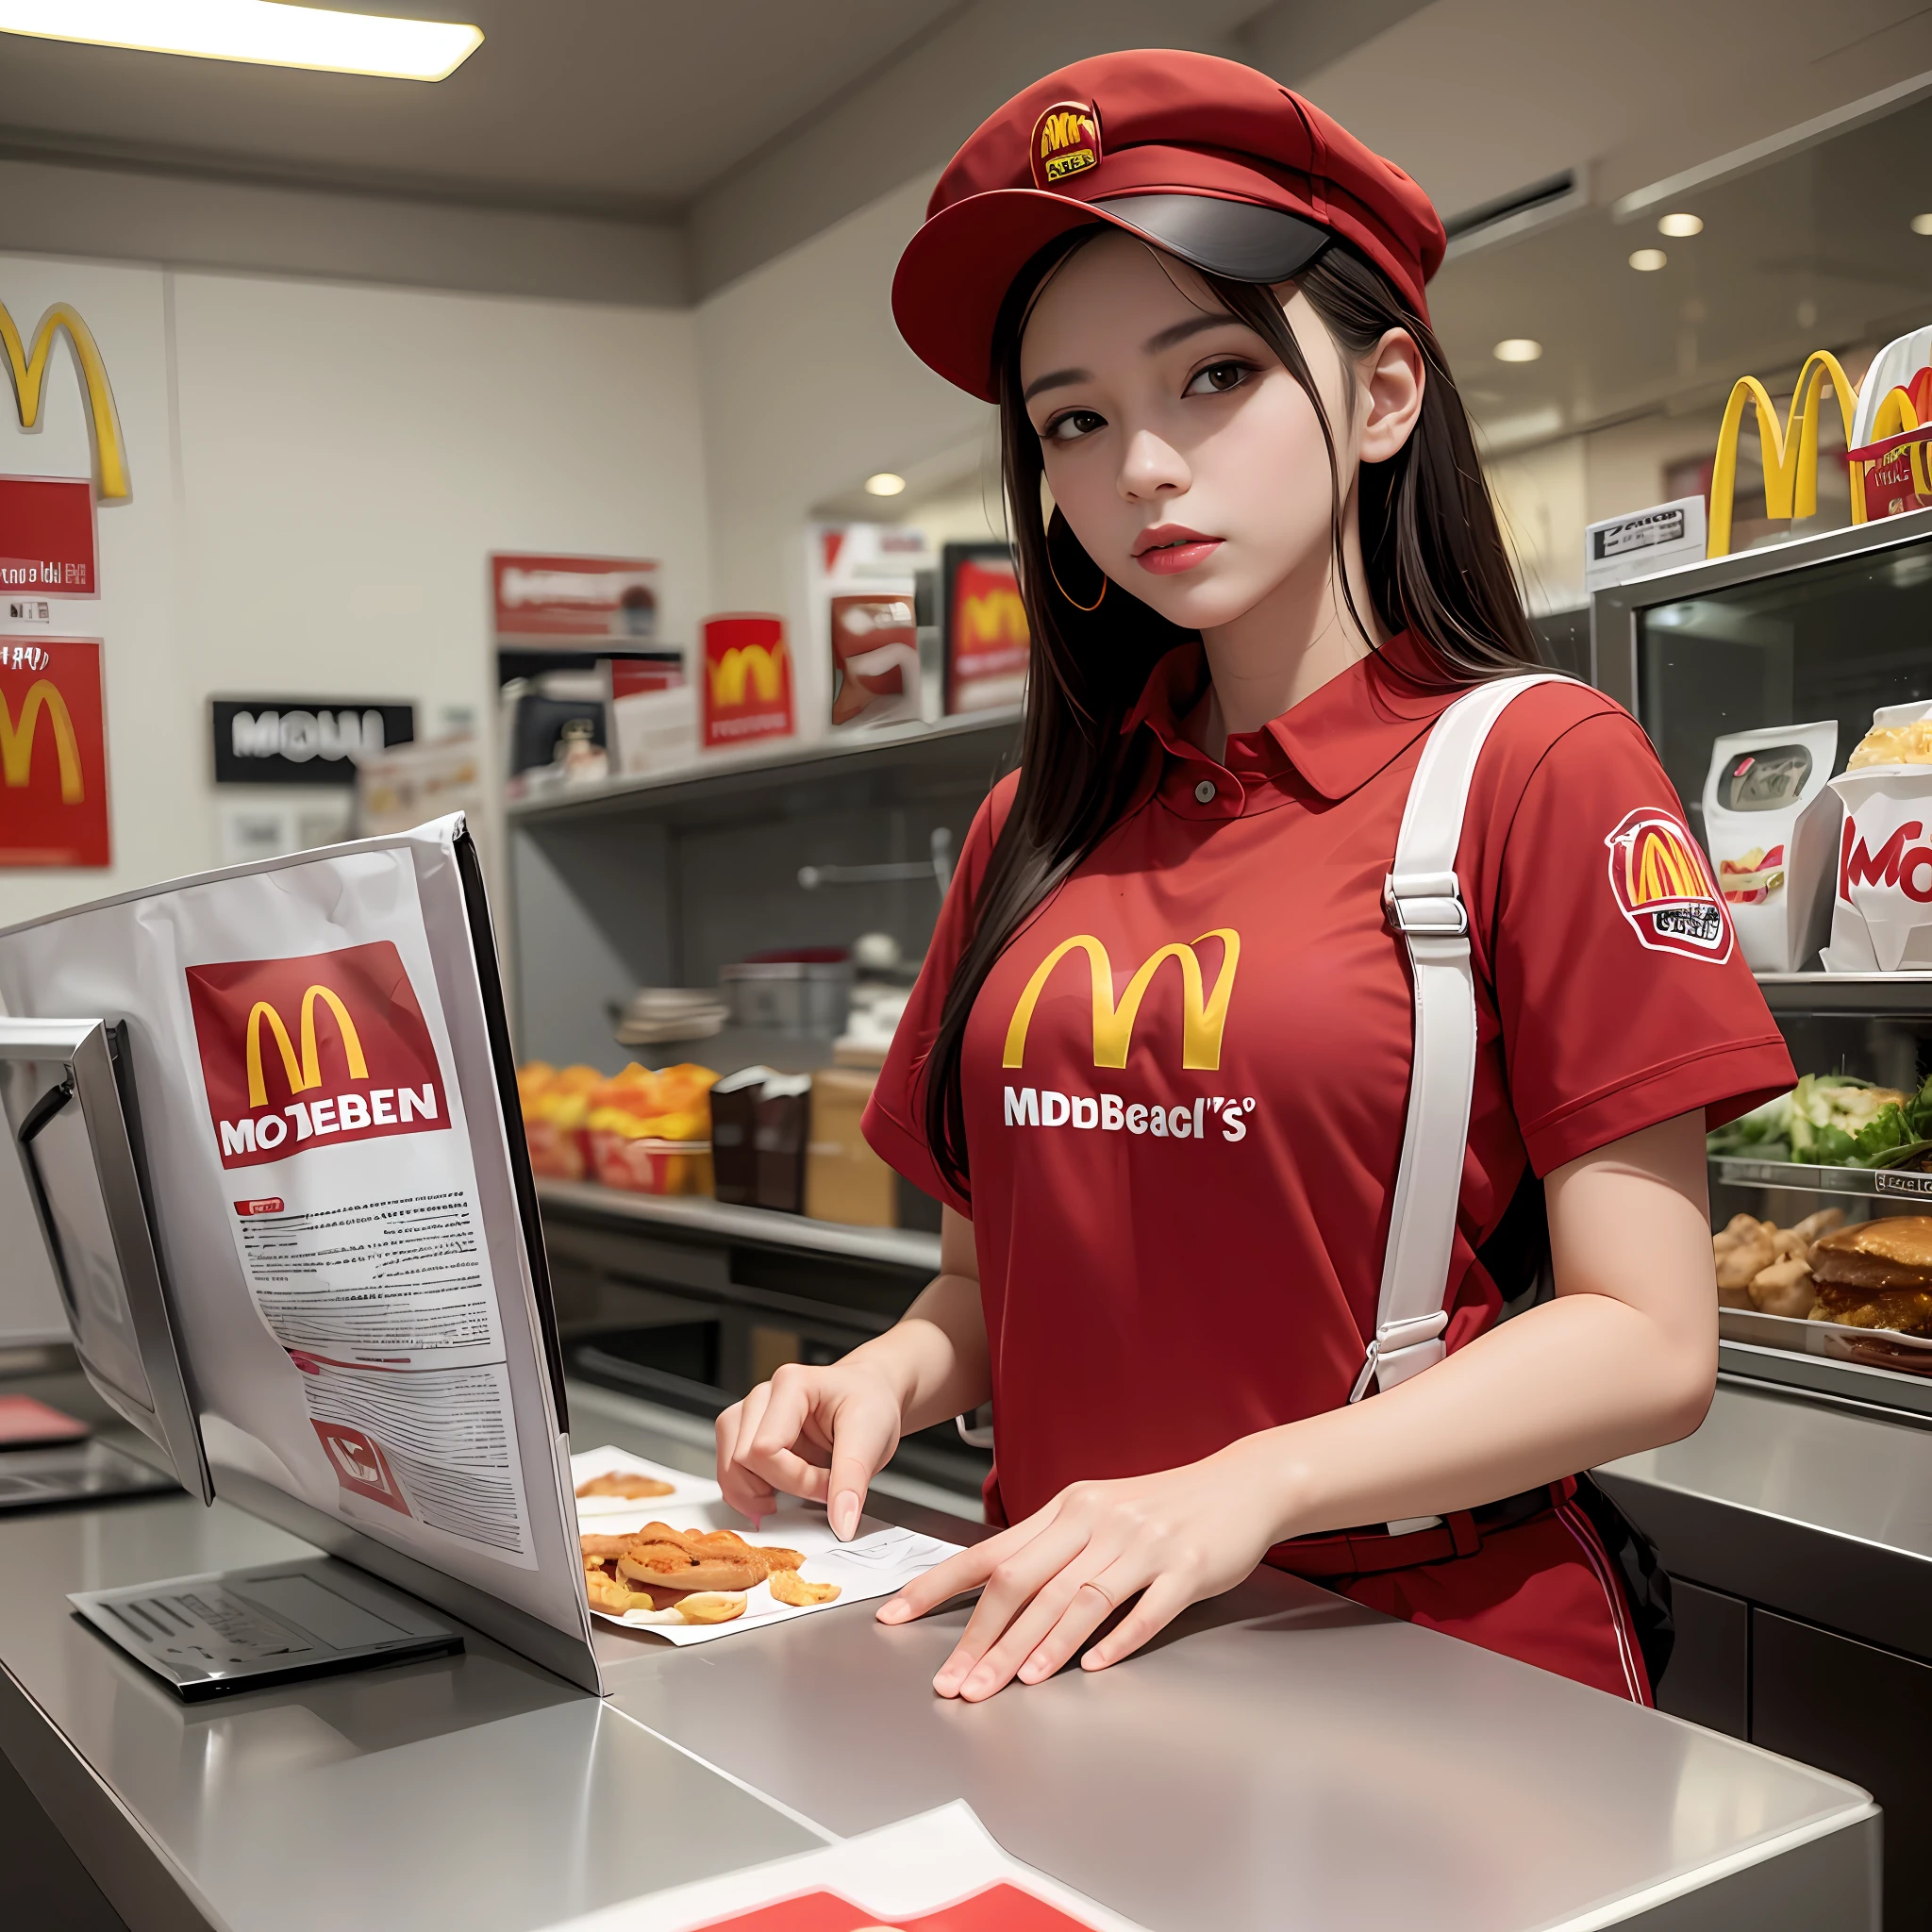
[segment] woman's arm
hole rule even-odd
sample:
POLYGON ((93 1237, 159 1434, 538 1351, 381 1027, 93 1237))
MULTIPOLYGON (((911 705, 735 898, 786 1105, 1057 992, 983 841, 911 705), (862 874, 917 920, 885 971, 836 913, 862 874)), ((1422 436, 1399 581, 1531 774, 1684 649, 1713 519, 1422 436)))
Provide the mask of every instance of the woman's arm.
POLYGON ((850 1537, 858 1521, 871 1479, 894 1453, 901 1436, 974 1408, 990 1397, 990 1371, 972 1223, 949 1207, 942 1210, 941 1270, 895 1325, 828 1366, 786 1365, 717 1419, 718 1476, 726 1503, 757 1523, 774 1507, 777 1491, 826 1502, 830 1524, 841 1537, 850 1537))
POLYGON ((1015 1675, 1033 1682, 1058 1670, 1113 1609, 1140 1592, 1140 1604, 1083 1661, 1100 1669, 1137 1649, 1189 1604, 1233 1587, 1273 1544, 1291 1537, 1474 1507, 1692 1431, 1710 1403, 1716 1371, 1715 1286, 1708 1230, 1702 1113, 1637 1133, 1557 1170, 1545 1181, 1557 1296, 1480 1338, 1406 1384, 1357 1404, 1242 1439, 1197 1463, 1145 1477, 1075 1485, 1033 1517, 934 1569, 880 1607, 882 1621, 901 1622, 983 1582, 987 1587, 959 1643, 934 1681, 942 1695, 988 1696, 1015 1675))

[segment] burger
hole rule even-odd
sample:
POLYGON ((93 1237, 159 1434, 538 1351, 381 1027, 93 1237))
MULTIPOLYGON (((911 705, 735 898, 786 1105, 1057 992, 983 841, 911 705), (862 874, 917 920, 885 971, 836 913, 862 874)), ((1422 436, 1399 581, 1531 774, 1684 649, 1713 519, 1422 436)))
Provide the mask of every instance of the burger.
POLYGON ((1852 1224, 1826 1235, 1813 1242, 1808 1257, 1817 1297, 1810 1318, 1854 1327, 1891 1330, 1920 1337, 1932 1337, 1932 1217, 1902 1216, 1852 1224))

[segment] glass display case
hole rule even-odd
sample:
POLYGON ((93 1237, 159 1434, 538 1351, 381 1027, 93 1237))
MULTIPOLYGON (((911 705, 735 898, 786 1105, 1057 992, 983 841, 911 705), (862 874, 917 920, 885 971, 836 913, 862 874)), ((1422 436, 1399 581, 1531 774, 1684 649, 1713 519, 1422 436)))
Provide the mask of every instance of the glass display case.
MULTIPOLYGON (((1872 855, 1845 840, 1839 791, 1826 781, 1843 773, 1880 708, 1932 705, 1932 510, 1728 557, 1596 592, 1591 608, 1591 679, 1641 721, 1679 793, 1803 1080, 1793 1095, 1710 1140, 1711 1208, 1719 1257, 1722 1372, 1831 1399, 1932 1415, 1932 970, 1844 971, 1830 922, 1846 876, 1882 875, 1932 902, 1932 877, 1914 874, 1908 843, 1872 855), (1818 1252, 1812 1243, 1841 1229, 1852 1230, 1818 1252), (1890 1218, 1903 1224, 1879 1233, 1865 1224, 1890 1218)), ((1900 817, 1905 841, 1921 829, 1900 817)))

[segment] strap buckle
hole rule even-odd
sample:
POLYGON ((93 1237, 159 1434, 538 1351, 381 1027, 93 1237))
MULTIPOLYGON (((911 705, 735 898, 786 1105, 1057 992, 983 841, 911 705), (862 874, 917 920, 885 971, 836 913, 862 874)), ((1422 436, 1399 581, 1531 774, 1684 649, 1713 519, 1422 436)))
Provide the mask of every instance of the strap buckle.
POLYGON ((1391 929, 1406 938, 1465 938, 1470 930, 1467 909, 1461 898, 1457 877, 1454 873, 1386 874, 1382 897, 1385 918, 1391 929))
POLYGON ((1448 1325, 1447 1311, 1438 1310, 1423 1316, 1382 1323, 1367 1347, 1364 1362, 1347 1399, 1350 1406, 1360 1400, 1378 1374, 1380 1364, 1416 1349, 1426 1348, 1437 1341, 1448 1325))

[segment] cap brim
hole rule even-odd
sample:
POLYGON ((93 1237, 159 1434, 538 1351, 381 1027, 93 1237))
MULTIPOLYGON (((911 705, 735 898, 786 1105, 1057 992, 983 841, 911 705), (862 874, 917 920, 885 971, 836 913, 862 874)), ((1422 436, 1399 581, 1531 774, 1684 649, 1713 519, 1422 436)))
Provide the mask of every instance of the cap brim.
POLYGON ((1329 230, 1288 211, 1224 197, 1183 193, 1142 193, 1090 202, 1032 189, 1001 189, 963 199, 927 221, 903 254, 891 290, 894 317, 906 340, 923 360, 950 382, 985 401, 999 400, 998 373, 992 366, 993 331, 1011 283, 1029 260, 1057 237, 1083 225, 1109 225, 1137 236, 1203 271, 1244 281, 1273 283, 1287 280, 1306 267, 1333 238, 1329 230))

